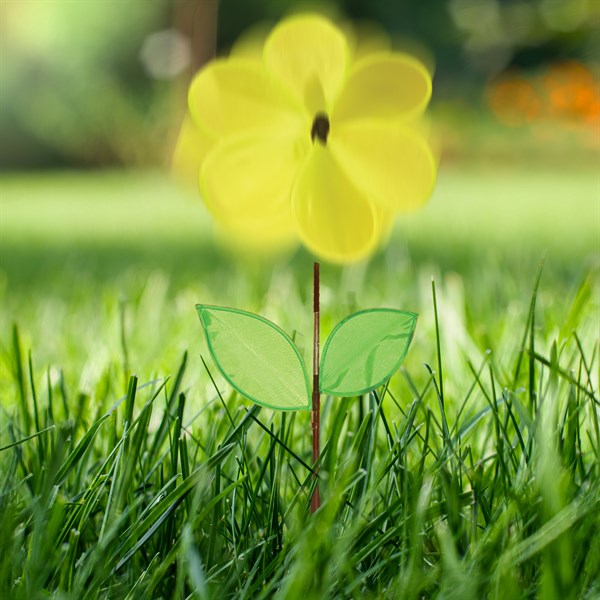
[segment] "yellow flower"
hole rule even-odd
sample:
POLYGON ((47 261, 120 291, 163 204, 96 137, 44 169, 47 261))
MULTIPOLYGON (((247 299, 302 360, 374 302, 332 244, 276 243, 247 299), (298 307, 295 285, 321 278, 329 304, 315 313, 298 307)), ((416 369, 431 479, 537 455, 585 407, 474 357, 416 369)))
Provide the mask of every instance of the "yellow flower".
POLYGON ((200 189, 205 202, 217 220, 239 236, 253 237, 296 234, 315 255, 334 262, 351 262, 372 253, 388 230, 395 213, 419 207, 431 194, 435 178, 435 162, 427 144, 415 126, 431 95, 431 79, 426 69, 414 58, 394 52, 376 52, 352 61, 350 46, 344 34, 326 18, 311 13, 282 20, 267 37, 258 59, 233 53, 228 59, 216 59, 197 74, 189 89, 189 106, 192 120, 212 143, 200 167, 200 189))

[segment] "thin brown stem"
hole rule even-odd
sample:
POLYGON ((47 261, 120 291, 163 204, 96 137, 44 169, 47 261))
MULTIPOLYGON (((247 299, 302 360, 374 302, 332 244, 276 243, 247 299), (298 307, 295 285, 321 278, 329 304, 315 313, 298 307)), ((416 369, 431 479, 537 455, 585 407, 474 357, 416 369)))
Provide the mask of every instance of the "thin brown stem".
POLYGON ((313 463, 315 486, 314 492, 311 499, 311 512, 315 512, 320 506, 320 496, 317 464, 320 454, 320 419, 319 362, 320 300, 320 264, 315 261, 313 273, 313 301, 314 323, 313 352, 313 379, 311 419, 312 437, 313 463))

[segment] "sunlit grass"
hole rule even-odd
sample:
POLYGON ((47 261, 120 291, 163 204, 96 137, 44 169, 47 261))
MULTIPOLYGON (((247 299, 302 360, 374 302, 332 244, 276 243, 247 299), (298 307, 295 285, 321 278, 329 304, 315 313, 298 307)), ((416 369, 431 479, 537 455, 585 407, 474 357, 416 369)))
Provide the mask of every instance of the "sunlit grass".
POLYGON ((600 445, 598 389, 598 290, 593 172, 469 172, 447 168, 429 207, 400 223, 388 249, 369 264, 342 269, 322 265, 323 338, 340 318, 359 308, 383 305, 420 312, 415 339, 403 367, 386 388, 363 398, 323 399, 322 510, 312 518, 307 511, 311 483, 309 414, 283 414, 255 407, 232 393, 211 364, 194 307, 195 302, 218 303, 256 311, 282 325, 308 353, 311 333, 311 257, 302 253, 263 265, 236 260, 212 247, 200 204, 182 197, 158 175, 8 177, 2 186, 2 274, 0 458, 0 597, 121 598, 493 598, 594 599, 600 594, 600 445), (541 255, 548 250, 534 304, 531 300, 541 255), (431 281, 435 277, 439 328, 435 326, 431 281))
MULTIPOLYGON (((559 257, 577 257, 594 250, 597 239, 597 173, 593 166, 581 167, 568 163, 562 168, 531 166, 524 160, 520 163, 480 166, 442 165, 434 195, 424 209, 397 219, 396 236, 410 244, 428 245, 433 256, 443 244, 473 247, 481 245, 516 245, 520 247, 550 247, 559 257)), ((80 172, 25 175, 3 175, 2 180, 2 242, 5 247, 34 249, 36 245, 66 247, 73 244, 118 246, 181 245, 198 249, 210 243, 210 224, 208 214, 194 191, 177 188, 164 174, 147 172, 88 174, 80 172)))
POLYGON ((461 369, 451 355, 436 356, 436 336, 443 336, 448 317, 440 316, 441 330, 426 331, 391 386, 365 398, 324 399, 323 446, 320 475, 324 506, 313 518, 307 511, 311 482, 308 413, 284 414, 249 406, 219 382, 217 390, 202 373, 192 372, 186 358, 171 369, 172 378, 123 379, 124 369, 135 369, 125 353, 102 365, 95 388, 82 392, 66 383, 58 370, 32 369, 17 328, 3 353, 4 393, 15 402, 3 405, 0 462, 5 483, 2 490, 0 588, 12 598, 36 598, 42 588, 67 598, 126 597, 354 598, 443 597, 480 598, 594 598, 600 588, 598 559, 600 442, 597 389, 597 346, 585 332, 592 322, 587 302, 573 304, 573 318, 583 320, 581 332, 557 338, 546 355, 550 333, 539 325, 546 311, 534 305, 513 335, 509 354, 460 357, 461 369))

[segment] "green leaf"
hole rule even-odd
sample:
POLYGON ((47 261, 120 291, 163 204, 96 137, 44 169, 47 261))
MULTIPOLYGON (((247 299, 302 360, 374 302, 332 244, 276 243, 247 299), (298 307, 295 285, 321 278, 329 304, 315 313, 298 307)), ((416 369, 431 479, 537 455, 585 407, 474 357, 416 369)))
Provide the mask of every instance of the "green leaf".
POLYGON ((353 314, 341 321, 334 329, 325 343, 320 366, 320 392, 336 396, 352 396, 366 393, 378 387, 391 377, 399 367, 410 345, 416 324, 417 314, 410 312, 392 309, 368 309, 353 314))
POLYGON ((241 394, 253 402, 264 406, 281 410, 294 410, 310 408, 309 380, 304 363, 296 347, 286 333, 274 323, 255 314, 231 308, 203 305, 196 305, 205 332, 210 352, 219 370, 229 383, 241 394))

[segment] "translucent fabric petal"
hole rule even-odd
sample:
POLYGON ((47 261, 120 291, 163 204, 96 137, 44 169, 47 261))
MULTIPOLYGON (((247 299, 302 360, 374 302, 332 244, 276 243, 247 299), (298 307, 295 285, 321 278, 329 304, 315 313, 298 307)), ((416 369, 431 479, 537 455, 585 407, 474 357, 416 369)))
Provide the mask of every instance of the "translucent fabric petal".
POLYGON ((171 162, 171 170, 176 179, 181 182, 190 187, 197 187, 201 164, 214 146, 215 142, 212 137, 199 129, 189 116, 186 116, 182 124, 173 154, 171 162))
POLYGON ((423 204, 431 194, 435 182, 436 168, 433 156, 425 140, 411 129, 398 125, 392 125, 374 121, 365 121, 344 124, 332 129, 327 145, 356 187, 378 204, 395 212, 411 210, 423 204))
POLYGON ((379 238, 379 228, 376 212, 365 196, 348 179, 328 149, 320 144, 315 144, 299 178, 292 197, 292 211, 297 223, 299 236, 305 245, 316 254, 327 260, 340 263, 350 262, 367 256, 376 248, 379 238))
POLYGON ((240 233, 227 229, 217 227, 214 232, 214 240, 217 247, 231 259, 241 264, 252 265, 259 263, 264 264, 269 264, 276 258, 291 258, 296 251, 298 246, 295 232, 289 232, 285 238, 279 235, 280 231, 276 229, 268 229, 267 236, 255 235, 248 236, 244 231, 240 233))
POLYGON ((301 166, 310 148, 310 143, 307 139, 285 136, 247 135, 228 139, 216 147, 205 160, 200 173, 200 189, 207 206, 221 223, 253 235, 260 231, 265 221, 291 227, 290 201, 293 186, 301 166))
POLYGON ((273 130, 286 131, 298 127, 305 119, 302 114, 302 108, 284 88, 268 75, 260 63, 247 59, 238 58, 226 60, 215 60, 197 74, 190 85, 188 101, 191 114, 197 124, 216 136, 226 136, 259 130, 273 130))
POLYGON ((349 53, 345 37, 330 21, 317 15, 302 15, 283 20, 272 32, 265 43, 264 58, 266 67, 291 89, 296 96, 304 105, 311 116, 320 111, 328 111, 342 84, 346 73, 349 53))
POLYGON ((396 53, 381 53, 372 55, 358 62, 352 70, 336 103, 331 115, 332 121, 340 122, 360 118, 400 119, 411 118, 423 112, 431 96, 431 78, 425 67, 417 60, 407 55, 396 53))
POLYGON ((366 21, 353 21, 351 22, 344 22, 341 27, 348 41, 351 52, 353 62, 356 62, 370 55, 377 53, 391 52, 391 41, 389 35, 384 27, 374 22, 366 21))
POLYGON ((289 202, 279 210, 262 214, 260 220, 242 221, 238 223, 225 225, 220 222, 215 232, 217 241, 230 250, 244 258, 267 256, 276 252, 285 252, 290 250, 297 244, 296 231, 291 215, 289 202))
POLYGON ((236 39, 229 52, 229 57, 248 59, 263 64, 263 52, 264 44, 272 28, 272 24, 265 21, 254 24, 250 28, 246 30, 236 39))
POLYGON ((380 233, 379 247, 384 248, 389 242, 393 233, 395 221, 395 213, 389 209, 381 206, 375 206, 378 218, 380 233))

